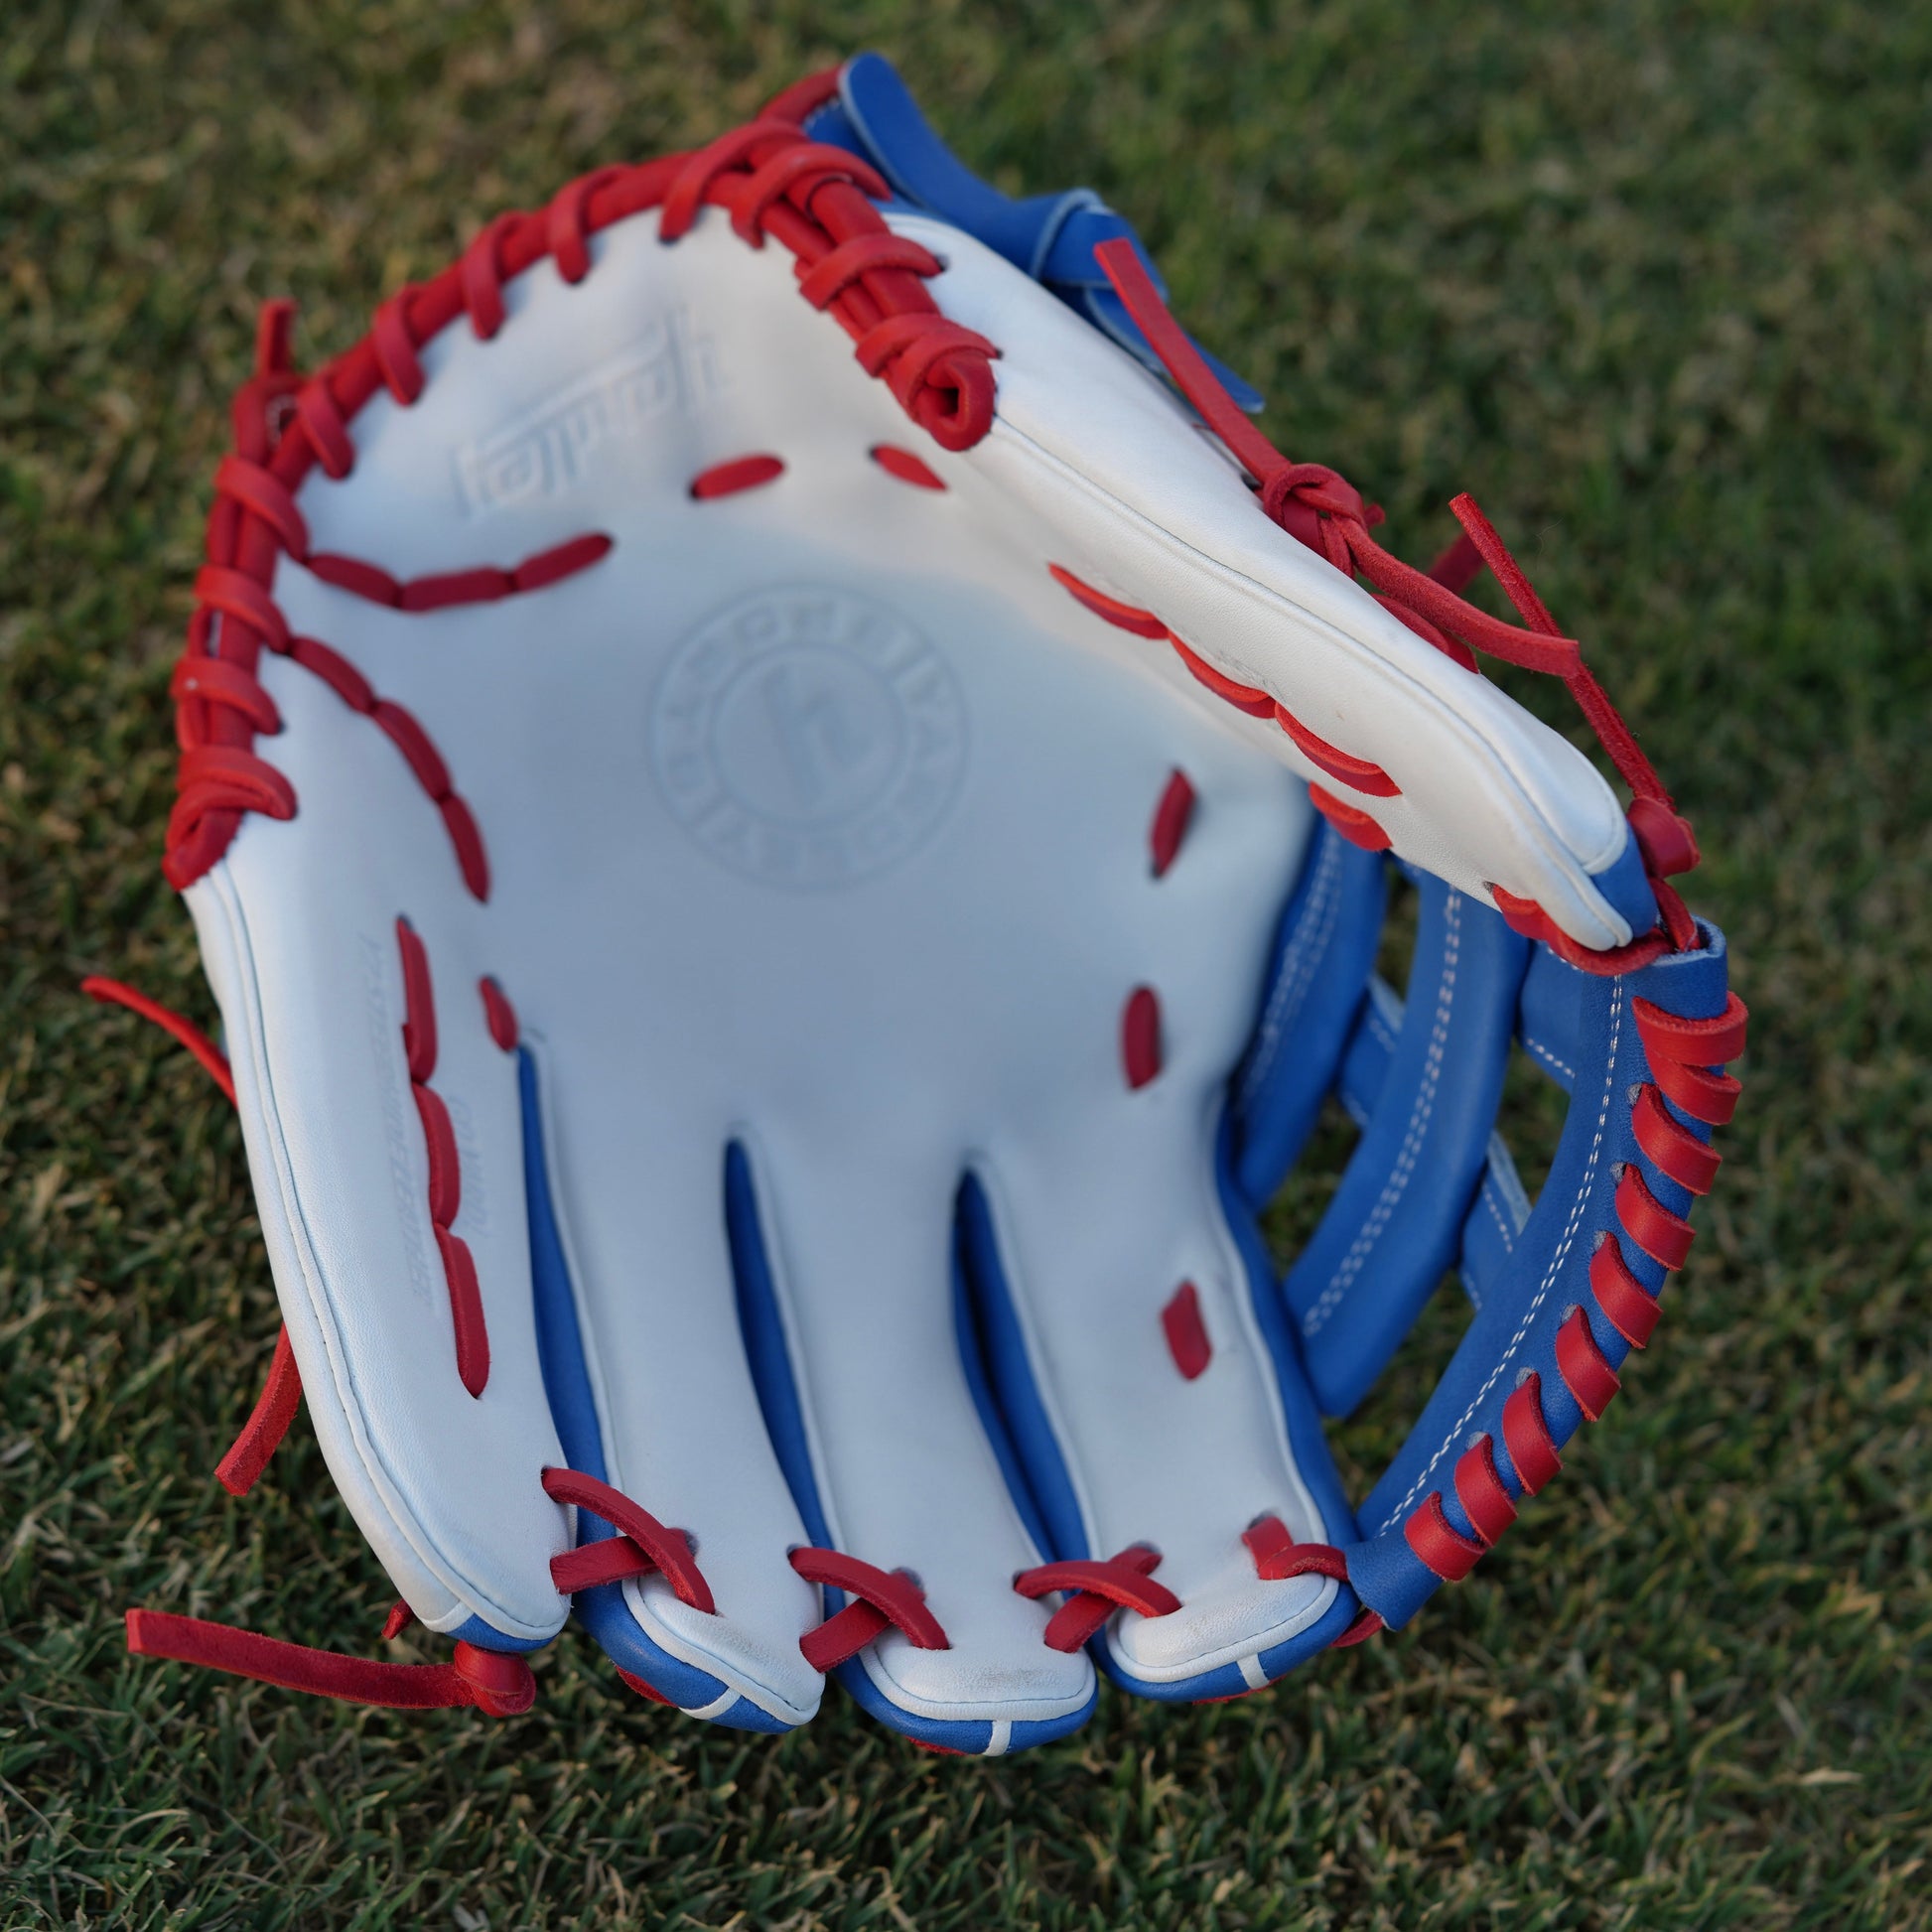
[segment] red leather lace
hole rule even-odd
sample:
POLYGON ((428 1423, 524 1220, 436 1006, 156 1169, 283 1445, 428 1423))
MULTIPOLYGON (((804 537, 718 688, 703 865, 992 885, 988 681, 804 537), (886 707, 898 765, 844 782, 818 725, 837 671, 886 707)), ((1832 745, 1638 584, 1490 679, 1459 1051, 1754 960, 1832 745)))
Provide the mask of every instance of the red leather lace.
POLYGON ((922 1588, 908 1571, 889 1573, 842 1552, 806 1546, 791 1552, 788 1560, 794 1571, 808 1582, 840 1590, 854 1599, 800 1640, 800 1651, 813 1668, 827 1674, 892 1627, 897 1627, 916 1648, 942 1650, 952 1647, 943 1628, 926 1605, 922 1588))
POLYGON ((444 1270, 459 1379, 473 1398, 481 1398, 489 1376, 489 1343, 478 1273, 468 1242, 453 1232, 462 1197, 461 1158, 446 1102, 431 1085, 439 1050, 433 989, 426 947, 405 919, 397 918, 395 929, 400 952, 405 998, 405 1016, 402 1033, 411 1093, 424 1138, 428 1171, 428 1204, 432 1231, 444 1270))
POLYGON ((1177 856, 1191 819, 1196 799, 1194 788, 1184 772, 1177 767, 1173 770, 1158 803, 1149 834, 1152 875, 1157 879, 1164 877, 1177 856))
POLYGON ((542 1485, 553 1500, 578 1506, 614 1524, 620 1535, 577 1547, 551 1560, 551 1576, 561 1594, 566 1594, 655 1571, 663 1575, 681 1601, 707 1614, 716 1614, 715 1600, 683 1531, 668 1528, 623 1494, 592 1475, 552 1466, 542 1471, 542 1485))
POLYGON ((254 1632, 202 1619, 137 1608, 125 1612, 127 1648, 131 1654, 187 1662, 301 1692, 366 1705, 415 1710, 470 1706, 495 1717, 517 1716, 533 1707, 536 1684, 523 1656, 489 1651, 460 1640, 448 1665, 400 1665, 298 1645, 254 1632))
POLYGON ((1171 1357, 1182 1378, 1189 1381, 1197 1379, 1211 1363, 1213 1349, 1201 1311, 1198 1291, 1192 1281, 1183 1281, 1162 1310, 1161 1320, 1171 1357))
MULTIPOLYGON (((1335 472, 1321 465, 1292 463, 1243 415, 1171 315, 1131 244, 1116 239, 1098 246, 1095 256, 1135 321, 1190 404, 1253 478, 1266 514, 1344 574, 1364 578, 1385 608, 1426 640, 1474 669, 1468 646, 1564 681, 1610 759, 1634 795, 1629 821, 1660 908, 1662 928, 1611 951, 1595 953, 1572 941, 1535 902, 1494 894, 1506 920, 1586 971, 1620 974, 1698 942, 1695 924, 1665 877, 1688 871, 1699 862, 1694 836, 1627 726, 1582 657, 1581 646, 1561 630, 1474 500, 1461 494, 1450 505, 1465 535, 1427 573, 1384 550, 1368 533, 1383 514, 1335 472), (1450 588, 1486 563, 1524 621, 1515 626, 1489 617, 1450 588)), ((1322 743, 1283 714, 1281 722, 1311 759, 1357 789, 1390 796, 1396 789, 1385 773, 1322 743)), ((1343 835, 1371 850, 1389 843, 1371 815, 1315 787, 1312 796, 1343 835)), ((1173 639, 1196 676, 1238 707, 1269 717, 1279 709, 1267 693, 1228 680, 1173 639)))
POLYGON ((102 976, 86 976, 80 983, 80 991, 99 1003, 120 1005, 160 1028, 191 1053, 209 1075, 231 1105, 236 1101, 230 1063, 205 1033, 186 1018, 122 982, 102 976))
MULTIPOLYGON (((280 1328, 264 1388, 247 1422, 216 1468, 216 1479, 234 1496, 244 1495, 260 1476, 298 1412, 303 1390, 285 1325, 280 1328)), ((188 1050, 208 1073, 230 1104, 236 1103, 230 1063, 205 1032, 181 1015, 124 983, 104 976, 88 976, 81 981, 81 991, 99 1003, 120 1005, 158 1027, 188 1050)))
MULTIPOLYGON (((1242 1535, 1253 1556, 1258 1577, 1265 1581, 1282 1581, 1309 1574, 1320 1575, 1345 1584, 1350 1582, 1345 1553, 1336 1547, 1325 1543, 1297 1544, 1279 1517, 1268 1515, 1257 1519, 1242 1535)), ((1380 1615, 1365 1606, 1340 1636, 1336 1638, 1330 1648, 1350 1647, 1367 1639, 1384 1628, 1380 1615)))
MULTIPOLYGON (((1685 1020, 1638 998, 1631 1008, 1653 1078, 1637 1087, 1631 1110, 1638 1144, 1661 1171, 1697 1194, 1708 1190, 1723 1158, 1669 1115, 1666 1098, 1692 1119, 1715 1128, 1730 1121, 1740 1086, 1734 1077, 1715 1069, 1743 1051, 1748 1015, 1742 1002, 1731 993, 1722 1014, 1708 1020, 1685 1020)), ((1658 1297, 1638 1282, 1625 1261, 1620 1241, 1629 1240, 1670 1272, 1682 1266, 1694 1238, 1691 1224, 1658 1202, 1633 1165, 1619 1177, 1613 1205, 1622 1232, 1606 1234, 1590 1260, 1590 1293, 1607 1322, 1635 1348, 1645 1347, 1661 1313, 1658 1297)), ((1485 1433, 1454 1463, 1452 1488, 1474 1535, 1464 1536, 1448 1520, 1441 1491, 1432 1491, 1404 1522, 1404 1536, 1419 1559, 1445 1581, 1459 1580, 1515 1519, 1517 1508, 1498 1467, 1493 1440, 1485 1433)), ((1502 1417, 1503 1444, 1523 1493, 1535 1495, 1562 1467, 1543 1409, 1540 1376, 1531 1371, 1505 1402, 1502 1417)), ((1582 1305, 1571 1311, 1557 1334, 1555 1367, 1586 1420, 1596 1421, 1620 1388, 1582 1305)))
MULTIPOLYGON (((906 413, 947 450, 967 449, 985 435, 994 415, 993 344, 941 315, 924 284, 941 266, 927 251, 892 235, 874 204, 890 191, 868 166, 842 150, 809 141, 800 128, 768 115, 693 153, 634 167, 604 168, 565 187, 542 213, 499 216, 439 277, 385 300, 361 343, 306 380, 295 372, 289 346, 292 305, 272 302, 263 309, 254 374, 234 398, 235 451, 218 469, 204 567, 175 697, 182 755, 163 870, 179 889, 199 878, 223 854, 245 812, 288 818, 298 809, 293 787, 253 747, 280 722, 255 673, 263 648, 286 655, 322 677, 392 737, 443 815, 470 891, 487 897, 487 867, 476 822, 416 719, 377 694, 329 646, 293 635, 271 593, 278 556, 298 557, 327 581, 405 611, 533 591, 602 557, 610 539, 591 533, 507 569, 486 565, 404 582, 366 560, 315 555, 294 494, 314 464, 335 479, 352 473, 351 422, 378 388, 408 408, 426 386, 419 348, 462 316, 482 341, 507 326, 503 285, 548 254, 571 283, 594 271, 589 237, 613 223, 661 205, 659 239, 674 245, 708 205, 722 208, 749 246, 774 237, 794 255, 803 294, 847 330, 862 367, 886 380, 906 413)), ((819 97, 793 88, 776 104, 819 97)))
POLYGON ((1159 1552, 1146 1545, 1133 1545, 1107 1560, 1065 1560, 1036 1567, 1014 1578, 1014 1589, 1032 1599, 1056 1591, 1070 1592, 1048 1621, 1042 1639, 1049 1648, 1068 1653, 1076 1651, 1099 1631, 1116 1609, 1130 1609, 1143 1616, 1160 1617, 1179 1609, 1181 1600, 1151 1576, 1162 1560, 1159 1552))
POLYGON ((265 1470, 299 1411, 303 1390, 285 1323, 279 1327, 271 1362, 261 1393, 252 1412, 214 1472, 222 1487, 237 1498, 247 1493, 265 1470))

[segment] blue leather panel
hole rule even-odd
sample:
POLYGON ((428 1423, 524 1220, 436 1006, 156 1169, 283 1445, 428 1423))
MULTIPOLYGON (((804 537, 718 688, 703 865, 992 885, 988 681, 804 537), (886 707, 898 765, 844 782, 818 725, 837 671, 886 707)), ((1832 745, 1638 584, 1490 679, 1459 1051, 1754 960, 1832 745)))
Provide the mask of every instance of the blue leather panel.
POLYGON ((1345 1110, 1358 1127, 1366 1126, 1382 1095, 1402 1022, 1402 1002, 1378 975, 1371 978, 1345 1048, 1335 1090, 1345 1110))
POLYGON ((1316 832, 1281 920, 1253 1040, 1231 1086, 1235 1173, 1241 1196, 1253 1212, 1266 1206, 1298 1157, 1332 1086, 1371 972, 1386 908, 1386 869, 1381 859, 1347 844, 1323 821, 1316 832))
POLYGON ((479 1615, 472 1614, 464 1623, 445 1633, 452 1641, 467 1642, 480 1648, 508 1653, 529 1654, 545 1648, 552 1638, 521 1639, 498 1630, 479 1615))
POLYGON ((1524 1048, 1542 1071, 1567 1091, 1572 1091, 1584 1047, 1584 997, 1591 976, 1565 963, 1545 946, 1536 947, 1524 983, 1518 1030, 1524 1048))
MULTIPOLYGON (((819 1548, 833 1547, 812 1468, 807 1435, 777 1306, 749 1161, 742 1147, 734 1142, 725 1152, 724 1203, 741 1332, 765 1428, 811 1542, 819 1548)), ((827 1591, 843 1605, 843 1592, 827 1591)))
POLYGON ((1325 1413, 1347 1413, 1365 1394, 1459 1252, 1462 1228, 1482 1169, 1500 1096, 1529 946, 1492 909, 1425 877, 1409 994, 1380 1098, 1323 1220, 1285 1282, 1284 1291, 1298 1323, 1310 1378, 1325 1413))
POLYGON ((1301 1350, 1258 1221, 1243 1201, 1231 1163, 1232 1131, 1224 1119, 1217 1149, 1217 1188, 1223 1212, 1246 1269, 1251 1302, 1280 1392, 1290 1444, 1298 1468, 1323 1520, 1324 1539, 1340 1546, 1357 1534, 1355 1515, 1340 1481, 1312 1390, 1306 1373, 1301 1350))
POLYGON ((1609 867, 1591 877, 1591 883, 1610 904, 1628 920, 1634 936, 1649 932, 1658 922, 1659 914, 1656 899, 1645 872, 1639 847, 1626 825, 1623 849, 1609 867))
MULTIPOLYGON (((805 118, 806 131, 816 140, 852 151, 875 166, 906 207, 933 214, 971 234, 1059 297, 1165 381, 1168 373, 1094 260, 1094 247, 1112 238, 1129 240, 1165 298, 1165 286, 1133 228, 1089 190, 1079 189, 1013 200, 982 181, 957 160, 933 131, 890 61, 868 52, 851 59, 841 70, 839 96, 805 118)), ((1264 407, 1259 391, 1203 349, 1203 357, 1240 408, 1252 414, 1264 407)))
POLYGON ((985 1382, 1000 1426, 994 1436, 996 1447, 1003 1440, 1012 1447, 1026 1478, 1015 1499, 1041 1529, 1041 1551, 1057 1561, 1090 1556, 1076 1494, 1037 1388, 999 1250, 989 1206, 980 1183, 969 1175, 960 1187, 958 1212, 960 1289, 971 1306, 973 1326, 979 1341, 985 1382))
POLYGON ((553 1418, 568 1465, 601 1480, 609 1479, 570 1282, 550 1189, 535 1062, 528 1047, 517 1048, 527 1221, 531 1250, 535 1323, 541 1371, 553 1418))
POLYGON ((1013 1499, 1041 1559, 1086 1556, 1077 1501, 1031 1371, 982 1185, 970 1175, 962 1183, 957 1197, 954 1272, 955 1326, 968 1385, 1013 1499))
MULTIPOLYGON (((1728 963, 1722 933, 1700 921, 1704 950, 1667 957, 1617 980, 1573 973, 1578 1016, 1578 1069, 1572 1104, 1547 1184, 1533 1214, 1413 1432, 1359 1513, 1368 1537, 1347 1552, 1357 1592, 1395 1628, 1406 1622, 1440 1584, 1407 1546, 1402 1524, 1430 1493, 1439 1492, 1450 1524, 1466 1536, 1470 1528, 1453 1491, 1453 1461, 1477 1436, 1487 1433, 1496 1447, 1497 1467, 1513 1496, 1521 1491, 1501 1434, 1502 1407, 1528 1371, 1540 1375, 1543 1418, 1560 1449, 1584 1420, 1556 1365, 1556 1335, 1573 1309, 1586 1309, 1595 1342, 1613 1369, 1624 1361, 1629 1345, 1602 1315, 1588 1287, 1588 1265, 1600 1235, 1615 1230, 1614 1197, 1619 1167, 1633 1162, 1662 1205, 1680 1214, 1691 1206, 1688 1191, 1663 1176, 1635 1146, 1629 1091, 1650 1072, 1630 1008, 1635 997, 1687 1018, 1713 1018, 1725 1011, 1728 963)), ((1620 1249, 1633 1275, 1653 1294, 1662 1286, 1666 1271, 1625 1239, 1620 1249)))
MULTIPOLYGON (((856 1657, 836 1670, 842 1686, 871 1717, 903 1734, 924 1743, 966 1755, 983 1755, 992 1741, 993 1725, 984 1721, 944 1721, 925 1718, 891 1703, 868 1675, 856 1657)), ((1097 1684, 1093 1696, 1081 1707, 1061 1719, 1012 1722, 1007 1749, 1011 1753, 1062 1738, 1088 1723, 1098 1701, 1097 1684)), ((839 1593, 828 1590, 828 1598, 839 1593)))
POLYGON ((1478 1310, 1488 1298, 1492 1286, 1512 1256, 1532 1211, 1509 1150, 1499 1135, 1492 1134, 1482 1175, 1463 1226, 1458 1271, 1466 1294, 1478 1310))

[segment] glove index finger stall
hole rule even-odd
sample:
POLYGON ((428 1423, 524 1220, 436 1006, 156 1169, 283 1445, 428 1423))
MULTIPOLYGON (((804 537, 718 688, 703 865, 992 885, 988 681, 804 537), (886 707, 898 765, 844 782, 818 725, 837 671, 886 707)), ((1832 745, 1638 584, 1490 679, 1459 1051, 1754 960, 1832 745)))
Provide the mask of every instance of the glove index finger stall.
POLYGON ((1333 470, 1289 461, 1247 422, 1245 393, 1179 332, 1127 225, 1084 191, 1011 203, 950 160, 885 64, 862 56, 696 153, 597 173, 486 228, 442 275, 386 299, 361 342, 307 375, 293 366, 286 305, 271 305, 222 464, 176 697, 183 755, 165 866, 193 912, 226 1049, 113 980, 87 990, 160 1019, 233 1093, 285 1325, 261 1400, 219 1474, 242 1493, 303 1401, 336 1484, 401 1596, 382 1634, 447 1645, 431 1663, 345 1656, 149 1608, 129 1612, 129 1647, 350 1701, 515 1716, 537 1693, 529 1661, 575 1615, 642 1699, 732 1726, 779 1733, 809 1721, 831 1675, 876 1718, 929 1749, 991 1756, 1065 1736, 1113 1684, 1170 1703, 1245 1696, 1321 1651, 1399 1624, 1496 1540, 1650 1334, 1735 1095, 1743 1027, 1721 940, 1675 894, 1697 848, 1621 719, 1479 511, 1431 574, 1380 547, 1374 512, 1333 470), (1358 1403, 1449 1272, 1473 1306, 1451 1364, 1389 1471, 1351 1507, 1320 1426, 1358 1403), (1259 1219, 1334 1095, 1360 1132, 1321 1224, 1279 1277, 1259 1219), (1569 1094, 1568 1124, 1534 1206, 1495 1125, 1514 1052, 1569 1094), (1563 676, 1636 802, 1475 671, 1479 651, 1563 676), (1375 972, 1392 881, 1419 908, 1406 988, 1375 972), (1486 565, 1523 621, 1487 618, 1455 592, 1486 565))

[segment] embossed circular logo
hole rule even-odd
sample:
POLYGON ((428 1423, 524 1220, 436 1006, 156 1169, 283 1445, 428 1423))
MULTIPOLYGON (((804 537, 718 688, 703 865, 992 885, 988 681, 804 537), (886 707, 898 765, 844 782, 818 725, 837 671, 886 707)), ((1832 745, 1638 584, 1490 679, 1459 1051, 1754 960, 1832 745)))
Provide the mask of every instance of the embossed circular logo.
POLYGON ((835 889, 880 872, 912 852, 941 822, 958 793, 967 755, 967 727, 961 689, 947 661, 911 623, 889 608, 847 589, 796 587, 759 592, 710 618, 677 651, 654 693, 647 727, 650 761, 673 815, 708 853, 733 870, 765 883, 803 890, 835 889))

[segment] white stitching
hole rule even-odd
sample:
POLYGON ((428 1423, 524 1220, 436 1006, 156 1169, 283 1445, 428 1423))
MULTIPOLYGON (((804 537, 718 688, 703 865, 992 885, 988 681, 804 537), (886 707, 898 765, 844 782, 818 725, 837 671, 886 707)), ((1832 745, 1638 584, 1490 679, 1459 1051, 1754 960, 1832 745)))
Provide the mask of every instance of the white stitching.
POLYGON ((1325 839, 1311 892, 1318 923, 1312 933, 1297 935, 1284 958, 1262 1022, 1254 1056, 1242 1080, 1238 1103, 1243 1109, 1251 1105, 1273 1064, 1286 1031, 1286 1022, 1299 1008, 1313 977, 1315 962, 1324 955, 1338 916, 1342 897, 1337 881, 1341 860, 1340 839, 1330 836, 1325 839))
POLYGON ((1442 1445, 1401 1501, 1377 1526, 1376 1535, 1404 1516, 1446 1453, 1463 1439, 1464 1432, 1512 1360, 1561 1270, 1587 1205, 1614 1090, 1624 985, 1620 978, 1613 985, 1610 1012, 1610 1034, 1599 1114, 1585 1171, 1572 1205, 1570 1219, 1537 1292, 1503 1353, 1457 1422, 1447 1432, 1442 1445))
POLYGON ((1485 1173, 1481 1193, 1502 1236, 1506 1253, 1513 1253, 1515 1237, 1507 1223, 1499 1205, 1493 1177, 1485 1173))
MULTIPOLYGON (((1401 1003, 1377 974, 1369 982, 1369 994, 1359 1032, 1364 1034, 1387 1053, 1393 1054, 1403 1011, 1401 1003)), ((1335 1090, 1345 1111, 1358 1128, 1367 1128, 1372 1110, 1349 1091, 1345 1076, 1355 1048, 1355 1040, 1352 1036, 1342 1055, 1342 1078, 1338 1079, 1335 1090)), ((1387 1071, 1386 1062, 1381 1071, 1383 1081, 1387 1071)))
POLYGON ((1524 1035, 1521 1043, 1534 1056, 1544 1061, 1555 1070, 1571 1080, 1575 1079, 1575 1070, 1542 1042, 1524 1035))
POLYGON ((1314 962, 1324 954, 1338 916, 1341 898, 1337 880, 1340 864, 1340 841, 1333 837, 1325 838, 1311 896, 1314 900, 1318 923, 1311 934, 1298 936, 1292 944, 1263 1019, 1256 1056, 1242 1084, 1241 1104, 1249 1104, 1271 1068, 1286 1033, 1286 1021, 1300 1006, 1312 980, 1314 962))
POLYGON ((1413 1176, 1439 1089, 1452 1004, 1459 952, 1459 893, 1450 891, 1445 903, 1446 947, 1443 971, 1425 1065, 1404 1141, 1375 1204, 1322 1295, 1303 1319, 1304 1334, 1311 1339, 1317 1334, 1361 1272, 1413 1176))
POLYGON ((1514 1233, 1520 1233, 1530 1218, 1533 1208, 1518 1173, 1508 1145, 1499 1132, 1491 1131, 1486 1166, 1488 1180, 1511 1219, 1510 1224, 1514 1233))

